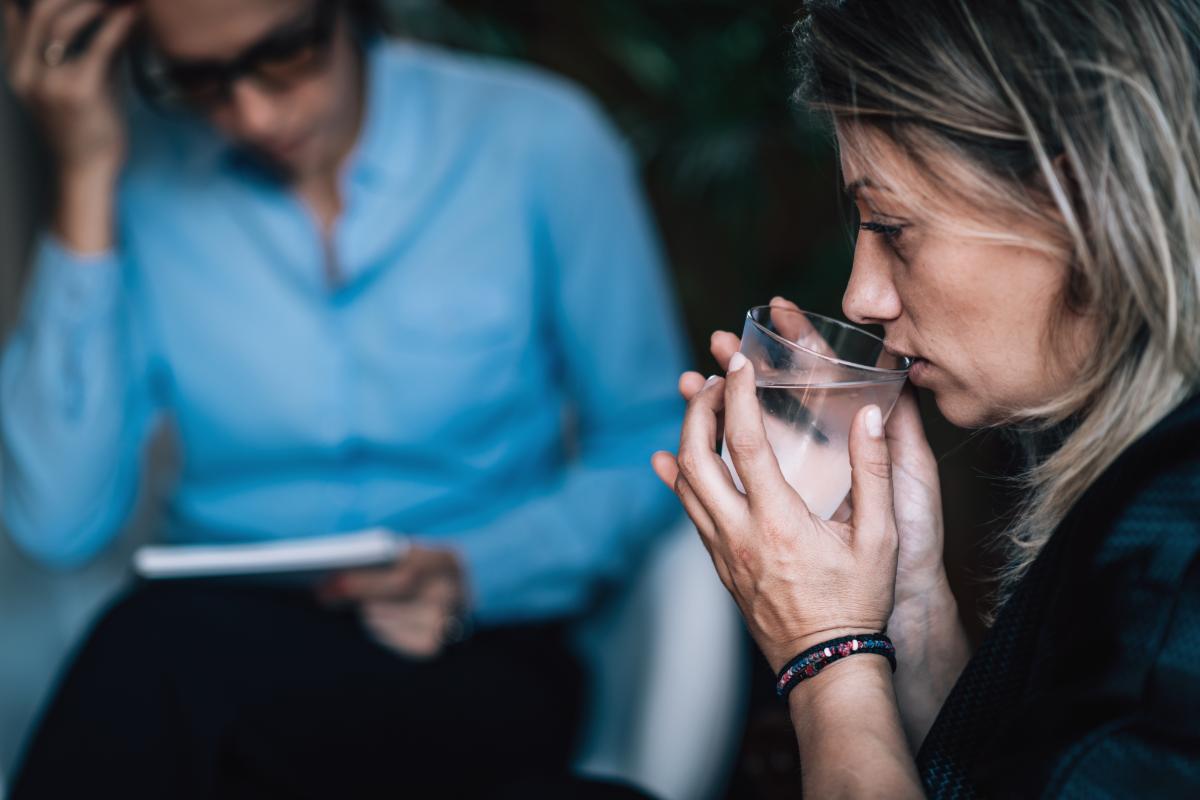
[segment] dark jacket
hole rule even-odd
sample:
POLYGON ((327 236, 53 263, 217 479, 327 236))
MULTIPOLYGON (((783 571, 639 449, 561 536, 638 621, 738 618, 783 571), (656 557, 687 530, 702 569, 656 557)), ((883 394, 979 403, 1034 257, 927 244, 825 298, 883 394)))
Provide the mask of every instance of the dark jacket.
POLYGON ((1187 401, 1128 450, 1084 496, 1048 542, 997 617, 996 622, 952 690, 917 758, 929 797, 1077 797, 1200 798, 1200 395, 1187 401))

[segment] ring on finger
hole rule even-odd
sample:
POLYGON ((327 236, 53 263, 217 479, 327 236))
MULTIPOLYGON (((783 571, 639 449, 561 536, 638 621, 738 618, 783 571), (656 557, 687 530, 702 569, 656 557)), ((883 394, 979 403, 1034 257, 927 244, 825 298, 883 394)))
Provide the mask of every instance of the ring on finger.
POLYGON ((46 66, 53 68, 62 64, 65 60, 67 46, 65 42, 56 39, 49 42, 43 50, 42 55, 43 60, 46 66))

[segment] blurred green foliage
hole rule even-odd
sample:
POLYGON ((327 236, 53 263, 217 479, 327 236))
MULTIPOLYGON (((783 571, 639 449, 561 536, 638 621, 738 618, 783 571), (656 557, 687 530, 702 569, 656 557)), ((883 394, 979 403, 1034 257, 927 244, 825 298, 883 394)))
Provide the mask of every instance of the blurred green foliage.
POLYGON ((602 101, 637 153, 678 286, 699 363, 707 367, 707 334, 714 328, 739 330, 745 309, 781 293, 814 310, 837 314, 849 264, 848 218, 840 194, 831 135, 823 125, 793 104, 792 28, 797 18, 797 1, 747 3, 742 0, 619 0, 567 3, 544 0, 388 0, 395 27, 406 34, 481 53, 535 63, 576 80, 602 101))

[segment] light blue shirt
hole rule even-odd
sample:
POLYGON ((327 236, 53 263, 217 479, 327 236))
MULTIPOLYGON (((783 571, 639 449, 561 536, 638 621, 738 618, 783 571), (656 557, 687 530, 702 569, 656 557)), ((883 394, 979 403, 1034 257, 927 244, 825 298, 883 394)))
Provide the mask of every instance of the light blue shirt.
POLYGON ((674 517, 675 501, 649 470, 651 451, 676 445, 681 407, 674 384, 685 361, 682 334, 632 162, 594 104, 566 83, 539 72, 404 43, 379 44, 368 51, 366 116, 360 139, 342 174, 344 209, 327 247, 305 205, 286 187, 247 167, 209 128, 194 120, 139 115, 120 193, 116 252, 81 258, 44 236, 21 320, 5 349, 0 374, 5 523, 23 549, 51 566, 79 565, 110 543, 132 509, 150 431, 169 419, 181 445, 180 478, 167 499, 167 541, 235 542, 321 535, 381 525, 460 551, 479 615, 484 623, 559 616, 582 609, 598 585, 624 576, 648 543, 674 517))

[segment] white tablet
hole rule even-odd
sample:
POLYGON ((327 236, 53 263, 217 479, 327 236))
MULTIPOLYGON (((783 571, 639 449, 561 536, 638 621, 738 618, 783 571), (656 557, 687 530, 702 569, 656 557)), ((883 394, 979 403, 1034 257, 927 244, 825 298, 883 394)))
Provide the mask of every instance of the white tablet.
POLYGON ((143 546, 134 553, 133 561, 136 574, 148 579, 190 578, 263 575, 319 574, 337 570, 387 565, 401 558, 410 546, 407 537, 382 528, 373 528, 357 532, 327 536, 264 542, 215 545, 187 545, 143 546))

